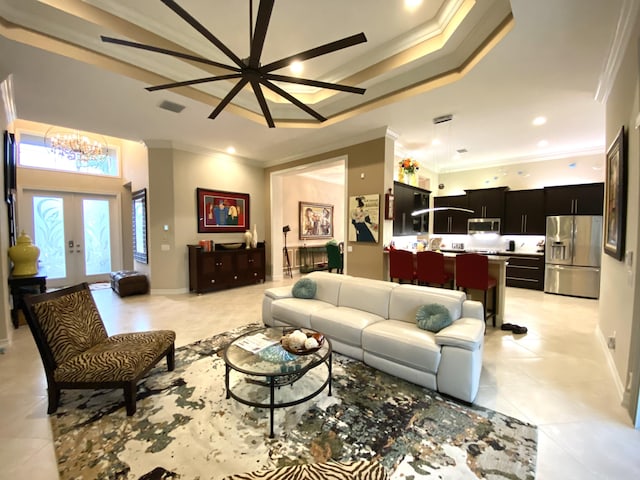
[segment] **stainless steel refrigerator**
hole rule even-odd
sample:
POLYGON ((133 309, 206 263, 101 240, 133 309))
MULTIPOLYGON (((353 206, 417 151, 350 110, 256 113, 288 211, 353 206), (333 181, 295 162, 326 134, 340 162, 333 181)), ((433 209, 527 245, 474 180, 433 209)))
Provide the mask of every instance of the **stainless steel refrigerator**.
POLYGON ((599 298, 601 254, 602 248, 602 216, 591 216, 548 216, 546 223, 545 280, 544 292, 590 298, 599 298))

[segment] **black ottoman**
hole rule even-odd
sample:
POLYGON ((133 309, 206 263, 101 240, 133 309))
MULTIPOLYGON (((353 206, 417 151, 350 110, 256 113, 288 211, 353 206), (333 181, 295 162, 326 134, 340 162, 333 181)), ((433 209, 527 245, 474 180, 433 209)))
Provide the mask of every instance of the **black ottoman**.
POLYGON ((110 273, 110 282, 112 290, 121 297, 138 294, 146 294, 149 290, 149 283, 146 275, 142 273, 134 271, 118 271, 110 273))

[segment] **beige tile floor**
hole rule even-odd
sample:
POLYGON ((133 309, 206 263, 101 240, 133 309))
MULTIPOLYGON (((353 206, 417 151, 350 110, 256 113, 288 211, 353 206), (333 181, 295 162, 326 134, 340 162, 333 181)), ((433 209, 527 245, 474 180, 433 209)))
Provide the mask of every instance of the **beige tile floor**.
MULTIPOLYGON (((517 336, 489 327, 487 332, 480 391, 476 403, 539 425, 538 479, 640 479, 640 431, 631 428, 631 421, 621 405, 596 334, 597 301, 550 295, 539 292, 508 288, 506 294, 506 322, 528 326, 529 334, 517 336)), ((57 479, 56 462, 46 410, 46 384, 40 360, 28 328, 23 326, 15 331, 12 344, 0 359, 0 479, 57 479)), ((95 297, 110 333, 155 328, 170 328, 177 332, 177 346, 184 345, 245 323, 259 321, 262 291, 276 282, 198 296, 190 294, 134 296, 120 299, 108 289, 95 291, 95 297)))

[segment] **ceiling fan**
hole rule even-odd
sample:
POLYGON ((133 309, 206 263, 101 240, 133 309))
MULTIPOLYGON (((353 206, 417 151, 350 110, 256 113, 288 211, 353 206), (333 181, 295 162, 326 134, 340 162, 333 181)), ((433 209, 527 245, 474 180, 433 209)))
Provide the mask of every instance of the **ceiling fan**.
POLYGON ((275 0, 260 0, 254 29, 252 23, 253 16, 252 12, 253 0, 249 0, 250 4, 250 50, 248 59, 241 59, 197 20, 173 0, 160 0, 226 55, 236 65, 228 65, 195 55, 188 54, 163 48, 105 36, 100 36, 103 42, 116 44, 169 55, 225 69, 232 73, 148 87, 145 90, 153 91, 224 80, 238 79, 238 81, 210 114, 208 118, 215 119, 231 101, 246 85, 250 83, 269 128, 274 128, 275 124, 262 90, 263 86, 271 90, 321 122, 327 120, 323 116, 272 82, 274 81, 292 83, 331 89, 351 93, 364 94, 365 89, 351 86, 276 74, 271 72, 289 66, 292 61, 304 61, 359 44, 367 41, 365 34, 361 33, 319 46, 276 61, 263 66, 260 61, 275 0))

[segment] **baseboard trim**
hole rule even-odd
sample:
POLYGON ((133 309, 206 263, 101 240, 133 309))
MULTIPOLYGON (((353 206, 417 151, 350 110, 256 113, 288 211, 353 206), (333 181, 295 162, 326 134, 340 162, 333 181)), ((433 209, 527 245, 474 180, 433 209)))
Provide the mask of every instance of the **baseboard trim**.
POLYGON ((151 295, 171 295, 188 293, 190 291, 186 288, 182 288, 178 289, 151 289, 150 292, 151 295))
POLYGON ((607 345, 607 339, 598 325, 596 329, 597 335, 598 340, 607 360, 607 364, 615 383, 616 388, 620 402, 622 402, 624 397, 625 387, 621 380, 618 372, 612 355, 610 350, 607 345))

